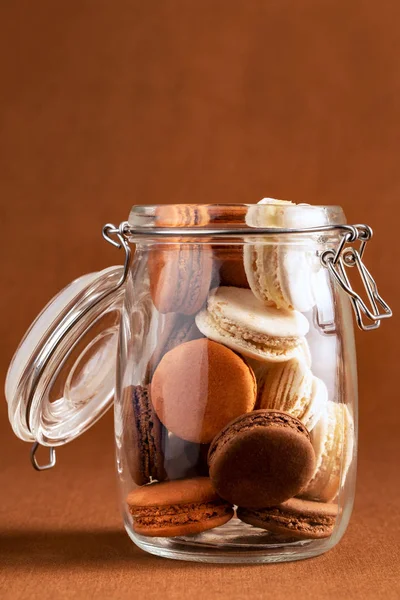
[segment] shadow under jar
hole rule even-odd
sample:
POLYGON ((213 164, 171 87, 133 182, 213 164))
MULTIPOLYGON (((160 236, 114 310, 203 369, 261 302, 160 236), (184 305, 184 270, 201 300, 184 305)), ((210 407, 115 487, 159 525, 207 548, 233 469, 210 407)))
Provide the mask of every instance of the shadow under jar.
POLYGON ((258 563, 296 560, 321 554, 334 546, 345 532, 351 513, 355 486, 357 435, 357 386, 352 307, 362 329, 376 328, 391 313, 361 259, 371 231, 367 226, 347 226, 341 208, 303 205, 269 200, 255 205, 178 205, 133 207, 128 221, 117 228, 108 224, 103 231, 104 238, 126 251, 125 265, 82 277, 60 293, 43 311, 24 338, 10 366, 6 386, 10 420, 18 437, 35 442, 31 460, 39 471, 55 463, 55 447, 78 437, 105 412, 114 399, 117 469, 124 526, 134 543, 148 552, 165 557, 206 562, 258 563), (365 287, 368 304, 353 290, 347 274, 354 266, 365 287), (35 454, 38 444, 52 448, 50 464, 39 466, 35 454), (130 243, 136 244, 134 259, 130 260, 130 243))

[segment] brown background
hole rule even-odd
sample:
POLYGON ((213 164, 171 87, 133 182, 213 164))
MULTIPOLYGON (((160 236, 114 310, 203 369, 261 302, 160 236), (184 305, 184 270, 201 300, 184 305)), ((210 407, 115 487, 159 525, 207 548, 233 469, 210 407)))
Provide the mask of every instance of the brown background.
MULTIPOLYGON (((400 119, 400 4, 395 0, 288 0, 212 1, 2 0, 0 7, 1 113, 0 185, 1 189, 1 376, 27 325, 50 296, 74 277, 119 261, 121 256, 101 241, 100 230, 104 222, 125 220, 131 204, 170 202, 253 202, 267 195, 321 204, 338 203, 344 206, 349 222, 368 222, 377 232, 368 254, 368 262, 392 308, 399 308, 399 228, 398 219, 400 119)), ((37 474, 29 467, 28 447, 14 438, 8 425, 4 401, 1 408, 0 581, 1 598, 244 598, 398 598, 400 593, 399 548, 399 461, 398 322, 395 318, 376 332, 358 335, 361 418, 359 482, 355 512, 347 534, 338 547, 320 559, 284 565, 247 567, 194 565, 149 557, 134 547, 121 529, 113 472, 113 434, 111 413, 83 438, 58 452, 59 463, 53 472, 37 474)))

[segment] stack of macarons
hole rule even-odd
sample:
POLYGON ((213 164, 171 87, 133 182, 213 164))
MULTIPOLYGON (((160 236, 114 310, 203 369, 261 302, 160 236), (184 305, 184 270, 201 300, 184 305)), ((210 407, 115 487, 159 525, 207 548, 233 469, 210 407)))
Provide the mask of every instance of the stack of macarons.
MULTIPOLYGON (((242 247, 187 243, 163 245, 150 251, 148 267, 152 300, 160 315, 160 329, 156 346, 149 363, 148 378, 144 385, 126 388, 124 400, 124 443, 131 478, 138 487, 129 494, 127 502, 136 533, 149 536, 169 537, 196 534, 226 523, 234 514, 243 522, 287 539, 308 539, 328 537, 333 531, 338 509, 335 501, 344 482, 353 456, 353 421, 348 407, 329 398, 325 383, 313 374, 307 336, 312 321, 305 314, 315 305, 315 257, 308 246, 307 251, 289 250, 277 242, 273 244, 248 242, 242 247)), ((206 207, 171 207, 159 217, 171 226, 207 224, 206 207)), ((271 208, 267 223, 256 209, 247 211, 246 221, 249 227, 286 227, 285 202, 266 199, 271 208)))

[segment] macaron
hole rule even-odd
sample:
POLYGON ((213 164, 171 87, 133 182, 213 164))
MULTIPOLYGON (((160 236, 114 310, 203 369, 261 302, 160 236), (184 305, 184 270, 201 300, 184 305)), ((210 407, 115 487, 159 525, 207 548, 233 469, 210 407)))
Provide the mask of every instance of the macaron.
POLYGON ((126 452, 126 458, 132 479, 138 485, 144 485, 152 480, 163 481, 167 476, 164 466, 163 441, 166 433, 153 409, 149 396, 149 387, 137 385, 126 388, 123 400, 123 434, 125 438, 123 446, 126 452))
MULTIPOLYGON (((316 304, 316 288, 322 281, 315 276, 323 268, 317 253, 317 243, 309 236, 298 239, 270 237, 258 243, 246 243, 244 250, 244 264, 247 277, 251 288, 257 298, 268 305, 272 303, 279 308, 294 309, 304 312, 311 310, 316 304)), ((324 207, 315 207, 305 204, 297 205, 291 202, 271 199, 265 199, 258 204, 269 204, 268 208, 261 207, 257 204, 248 211, 247 223, 253 227, 261 227, 297 229, 313 227, 328 224, 324 207)))
MULTIPOLYGON (((189 315, 195 314, 204 304, 211 282, 213 262, 211 247, 207 244, 192 244, 183 238, 179 244, 159 244, 149 249, 148 268, 150 283, 150 290, 153 302, 158 311, 162 313, 177 312, 189 315)), ((179 228, 208 225, 209 219, 207 206, 185 204, 159 206, 156 210, 156 224, 160 227, 172 227, 179 228)))
POLYGON ((271 227, 283 227, 284 225, 285 207, 290 206, 295 206, 294 202, 287 200, 281 200, 273 198, 264 198, 257 203, 248 207, 247 214, 245 219, 246 223, 249 227, 267 228, 271 227), (268 205, 268 208, 260 208, 260 205, 268 205))
POLYGON ((338 509, 337 505, 303 500, 295 498, 293 498, 283 503, 272 507, 255 510, 253 509, 238 507, 237 512, 237 517, 244 522, 259 528, 264 529, 274 534, 285 535, 296 540, 315 539, 320 539, 329 537, 333 532, 336 520, 338 509))
POLYGON ((208 456, 210 478, 218 494, 227 501, 245 508, 263 508, 281 503, 298 494, 308 483, 315 469, 315 456, 308 431, 299 420, 283 412, 268 410, 257 410, 239 417, 224 428, 211 444, 208 456))
POLYGON ((276 363, 269 368, 266 374, 263 387, 259 394, 258 409, 271 409, 286 412, 299 419, 306 427, 310 431, 314 428, 321 415, 326 409, 328 398, 327 389, 323 381, 315 377, 306 362, 300 358, 294 358, 284 363, 276 363))
POLYGON ((154 408, 160 420, 170 432, 185 440, 202 444, 208 444, 229 421, 244 413, 253 410, 256 401, 257 389, 255 378, 251 368, 243 359, 228 348, 206 338, 202 338, 182 344, 165 354, 155 371, 151 384, 151 395, 154 408))
POLYGON ((204 226, 208 224, 210 219, 207 205, 185 204, 169 204, 157 206, 155 215, 156 217, 156 225, 159 227, 185 227, 204 226))
POLYGON ((349 468, 353 458, 354 438, 354 425, 352 417, 348 408, 345 404, 328 401, 326 409, 311 433, 311 441, 313 445, 316 457, 316 465, 312 477, 307 486, 302 492, 301 497, 326 502, 330 502, 336 498, 340 489, 344 485, 349 468))
POLYGON ((168 313, 160 317, 160 322, 157 334, 157 344, 149 362, 150 364, 150 371, 152 374, 163 356, 169 351, 181 344, 189 341, 203 337, 203 335, 196 326, 195 320, 193 315, 186 315, 179 313, 168 313))
POLYGON ((204 335, 213 340, 219 342, 244 355, 259 360, 274 362, 286 361, 304 352, 303 348, 304 338, 309 328, 309 324, 305 316, 296 311, 281 309, 271 306, 266 306, 255 297, 251 290, 232 287, 219 287, 211 291, 208 297, 206 308, 197 314, 196 319, 197 326, 204 335))
POLYGON ((187 315, 192 315, 201 309, 206 299, 211 284, 213 261, 211 248, 205 244, 191 244, 183 242, 179 244, 158 244, 149 250, 148 265, 150 284, 150 291, 153 302, 158 311, 162 313, 177 312, 187 315))
POLYGON ((233 517, 233 510, 231 505, 220 498, 216 493, 208 477, 191 478, 157 484, 153 484, 136 489, 128 495, 127 500, 129 511, 132 516, 134 531, 140 535, 154 537, 171 537, 197 534, 227 523, 233 517))
POLYGON ((313 283, 313 271, 318 269, 318 257, 307 249, 298 246, 282 245, 276 245, 267 242, 258 244, 246 245, 244 252, 244 262, 246 274, 251 288, 256 297, 267 305, 272 303, 279 308, 288 309, 294 309, 304 312, 311 310, 315 304, 315 299, 313 283))

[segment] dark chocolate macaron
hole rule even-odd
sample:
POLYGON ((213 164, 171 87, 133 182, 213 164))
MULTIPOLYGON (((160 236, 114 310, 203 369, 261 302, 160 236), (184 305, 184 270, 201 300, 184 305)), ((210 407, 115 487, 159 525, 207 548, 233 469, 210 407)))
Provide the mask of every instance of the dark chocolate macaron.
POLYGON ((280 411, 268 410, 257 410, 240 416, 225 427, 212 442, 208 456, 210 477, 218 494, 233 504, 243 507, 262 508, 279 504, 298 494, 306 485, 314 472, 315 456, 308 431, 298 419, 280 411))
POLYGON ((130 513, 133 519, 133 530, 140 535, 155 537, 170 537, 197 534, 224 524, 232 518, 233 514, 232 506, 220 498, 216 493, 209 478, 203 477, 185 479, 157 484, 153 484, 136 489, 128 495, 127 502, 130 513))
POLYGON ((237 511, 238 518, 247 523, 266 530, 274 534, 285 535, 295 539, 319 539, 329 537, 332 533, 335 525, 337 514, 337 505, 333 504, 316 502, 293 498, 277 506, 257 510, 239 507, 237 511))
POLYGON ((163 437, 166 433, 153 409, 149 396, 149 386, 133 386, 126 389, 123 414, 124 421, 123 428, 125 438, 124 443, 129 470, 135 483, 139 485, 143 485, 153 480, 162 481, 167 478, 164 466, 164 457, 162 449, 163 437))

